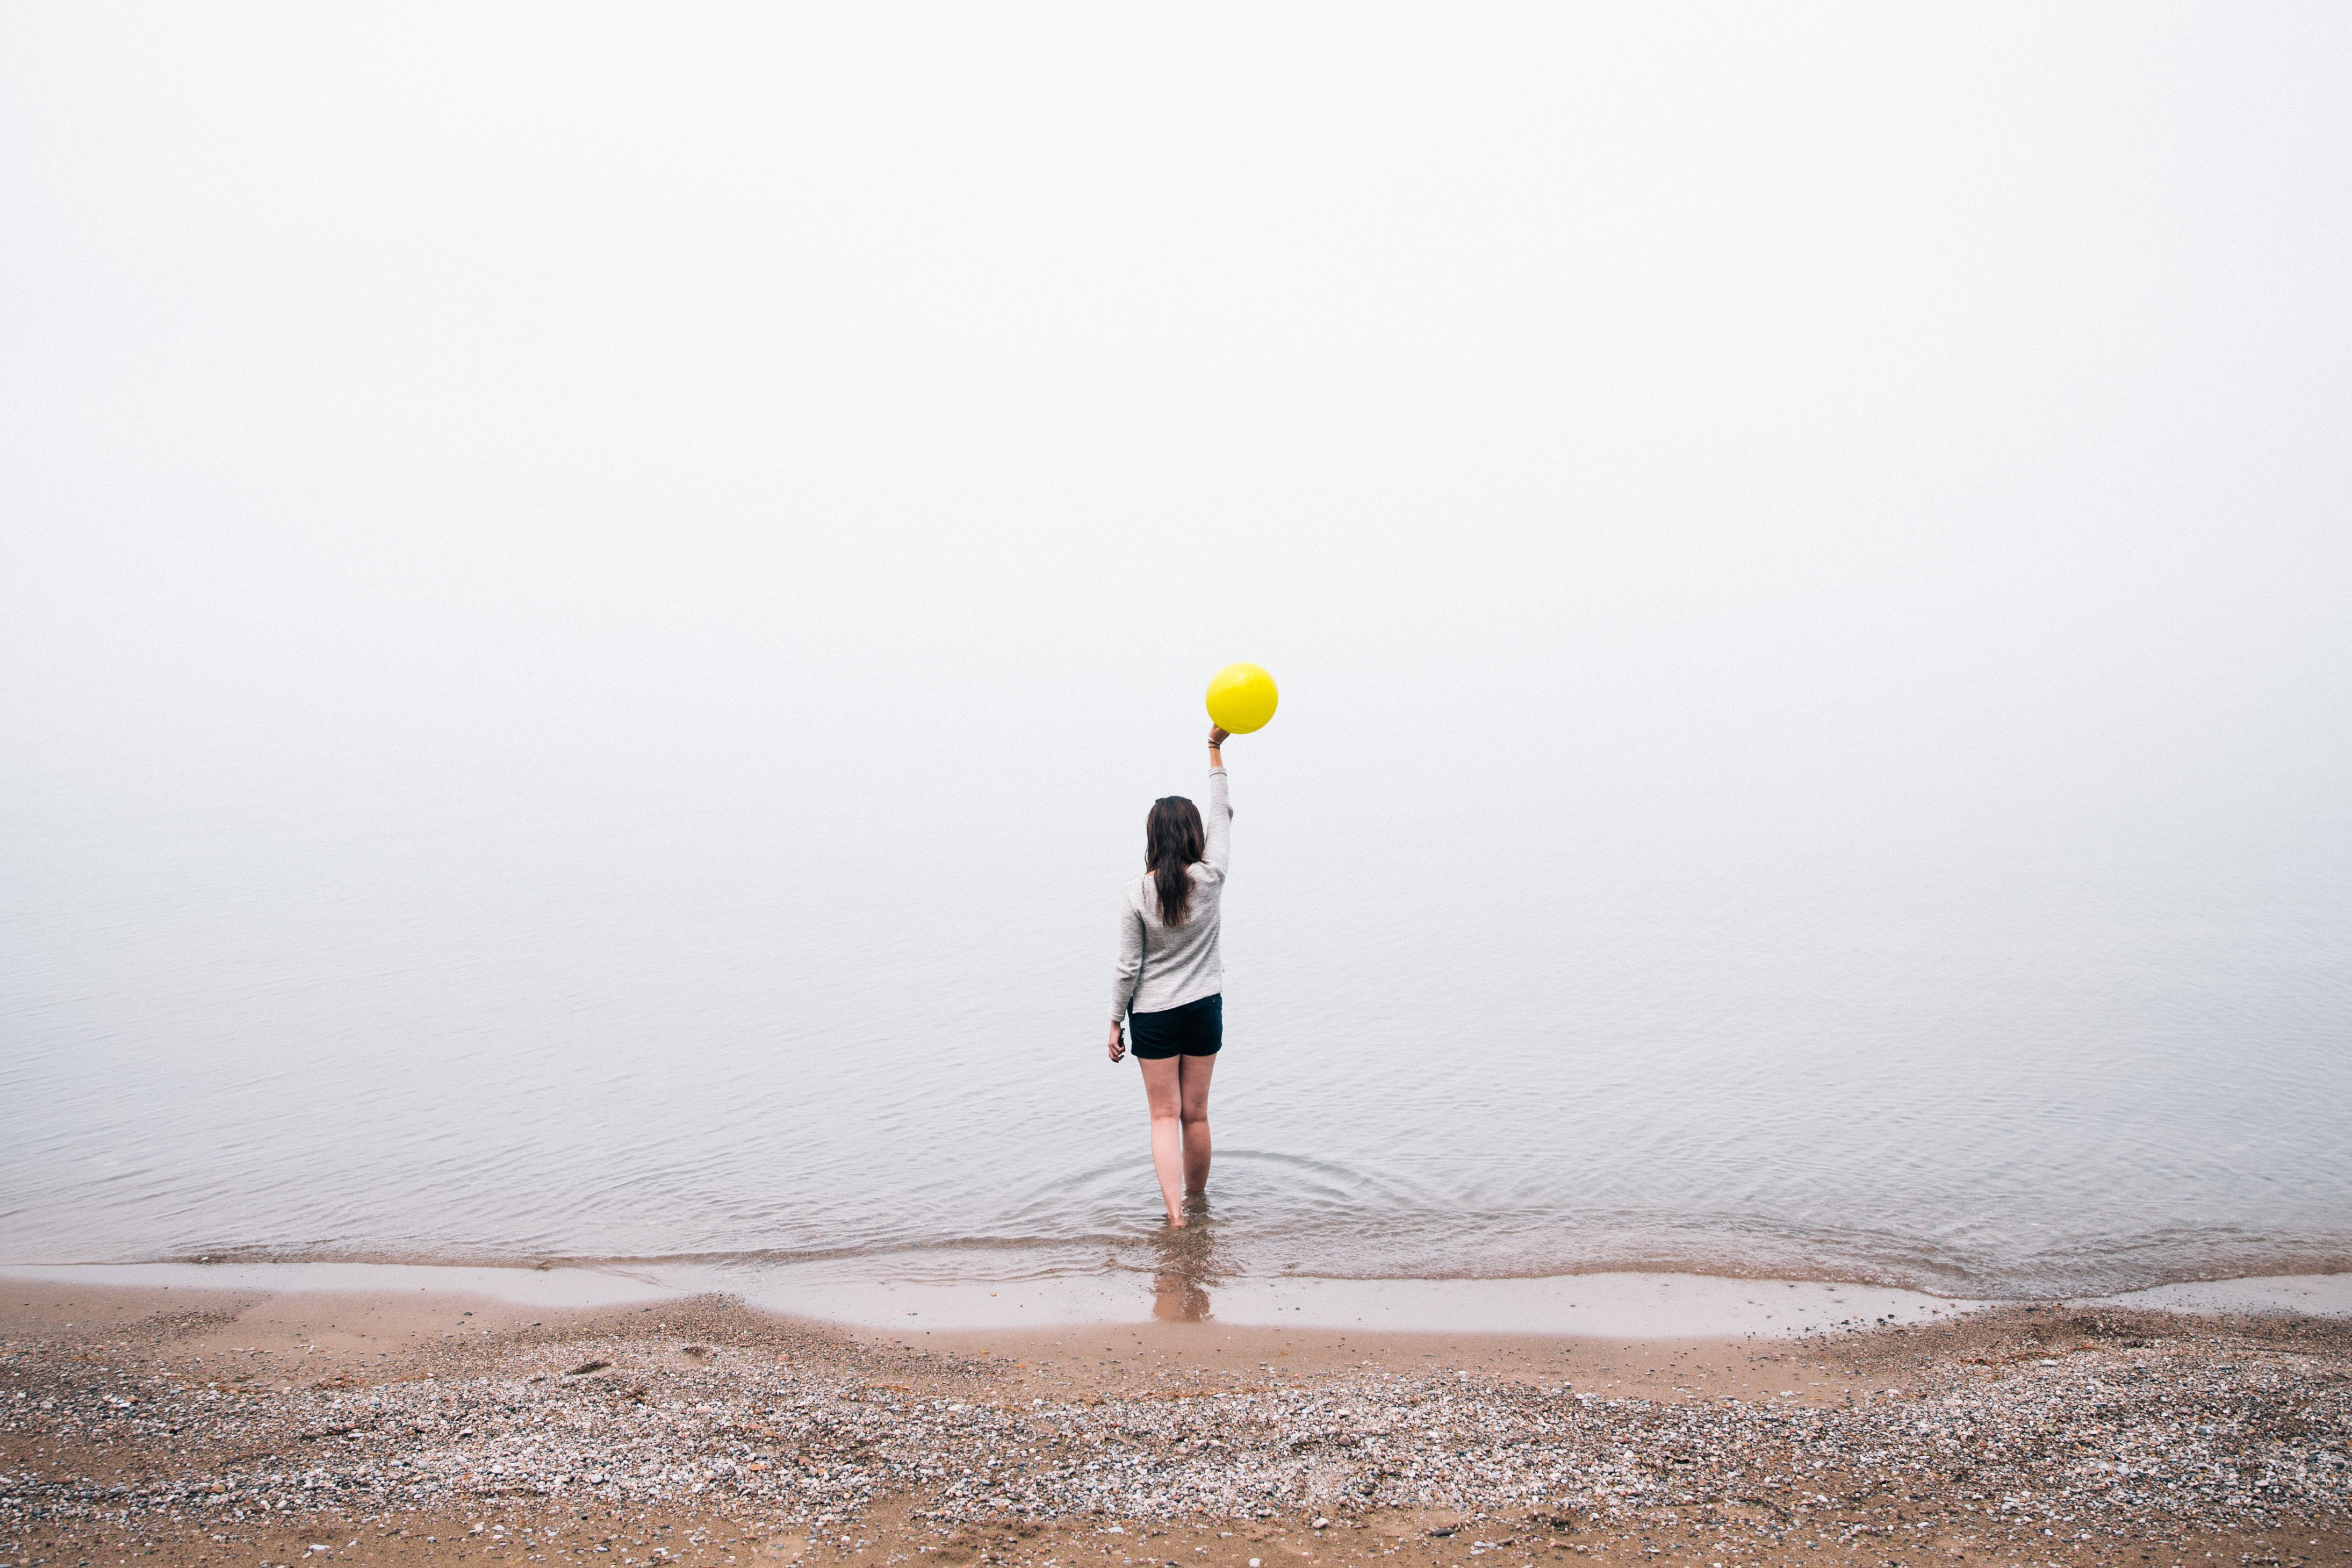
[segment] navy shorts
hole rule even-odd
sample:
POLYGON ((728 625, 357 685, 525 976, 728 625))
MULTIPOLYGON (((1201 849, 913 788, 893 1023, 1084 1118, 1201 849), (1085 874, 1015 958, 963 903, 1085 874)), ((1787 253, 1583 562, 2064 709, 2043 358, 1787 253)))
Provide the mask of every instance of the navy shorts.
POLYGON ((1177 1056, 1214 1056, 1222 1046, 1222 995, 1217 993, 1169 1010, 1130 1013, 1129 1022, 1129 1044, 1138 1059, 1163 1059, 1177 1056))

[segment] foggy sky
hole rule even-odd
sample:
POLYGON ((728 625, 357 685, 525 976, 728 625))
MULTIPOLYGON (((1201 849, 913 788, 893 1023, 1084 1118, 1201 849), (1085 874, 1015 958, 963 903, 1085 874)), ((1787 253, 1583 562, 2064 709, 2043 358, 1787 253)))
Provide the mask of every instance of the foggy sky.
POLYGON ((1250 658, 1283 680, 1283 715, 1235 752, 1297 820, 1376 843, 1409 829, 1537 843, 1601 824, 1667 842, 1802 821, 1821 835, 2107 831, 2341 843, 2352 793, 2352 26, 2340 7, 929 6, 12 6, 0 20, 0 710, 14 837, 95 789, 163 800, 194 778, 268 797, 412 787, 509 798, 597 779, 689 801, 747 772, 792 783, 794 811, 961 820, 1010 841, 1081 817, 1123 847, 1144 801, 1192 777, 1208 673, 1250 658))

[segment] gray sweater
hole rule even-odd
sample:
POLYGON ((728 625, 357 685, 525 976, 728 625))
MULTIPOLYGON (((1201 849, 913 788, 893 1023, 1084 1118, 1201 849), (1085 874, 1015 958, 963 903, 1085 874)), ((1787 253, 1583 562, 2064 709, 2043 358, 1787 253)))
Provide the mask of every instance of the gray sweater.
POLYGON ((1223 976, 1219 943, 1221 895, 1229 867, 1231 811, 1224 769, 1211 770, 1209 803, 1203 814, 1204 859, 1187 868, 1192 885, 1185 923, 1171 928, 1160 921, 1156 884, 1147 872, 1125 888, 1119 915, 1119 943, 1111 1008, 1114 1022, 1129 1013, 1169 1010, 1222 991, 1223 976))

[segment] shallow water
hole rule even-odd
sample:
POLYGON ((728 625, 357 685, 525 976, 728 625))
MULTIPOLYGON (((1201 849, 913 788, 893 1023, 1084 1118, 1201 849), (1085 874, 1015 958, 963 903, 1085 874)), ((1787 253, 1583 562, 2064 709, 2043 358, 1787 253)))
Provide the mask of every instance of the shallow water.
MULTIPOLYGON (((1110 897, 1128 849, 1118 822, 1015 831, 1021 876, 985 879, 977 908, 940 896, 936 845, 860 831, 850 810, 813 807, 786 773, 712 783, 690 800, 623 786, 299 781, 64 796, 19 779, 17 810, 38 819, 7 882, 7 1060, 0 1077, 0 1260, 54 1261, 239 1256, 814 1261, 837 1279, 1018 1279, 1158 1267, 1137 1073, 1101 1059, 1110 897)), ((1684 859, 1642 846, 1531 855, 1464 816, 1381 869, 1413 893, 1384 901, 1309 811, 1297 778, 1236 762, 1237 864, 1228 918, 1228 1041, 1213 1098, 1219 1163, 1200 1275, 1501 1276, 1639 1267, 1864 1279, 1966 1295, 2116 1291, 2171 1279, 2339 1267, 2352 1255, 2352 938, 2343 878, 2326 864, 1887 851, 1838 859, 1818 844, 1684 859)))

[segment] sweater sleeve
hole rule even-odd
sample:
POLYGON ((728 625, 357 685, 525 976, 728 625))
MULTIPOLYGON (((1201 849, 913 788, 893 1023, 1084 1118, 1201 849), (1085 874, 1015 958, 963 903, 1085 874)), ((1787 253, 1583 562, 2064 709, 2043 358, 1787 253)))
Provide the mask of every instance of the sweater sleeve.
POLYGON ((1121 898, 1118 942, 1110 1016, 1115 1024, 1125 1017, 1138 984, 1143 957, 1144 930, 1142 916, 1130 901, 1121 898))
POLYGON ((1223 874, 1229 868, 1232 812, 1229 801, 1227 775, 1223 768, 1211 770, 1209 808, 1203 822, 1205 843, 1203 860, 1223 874))

